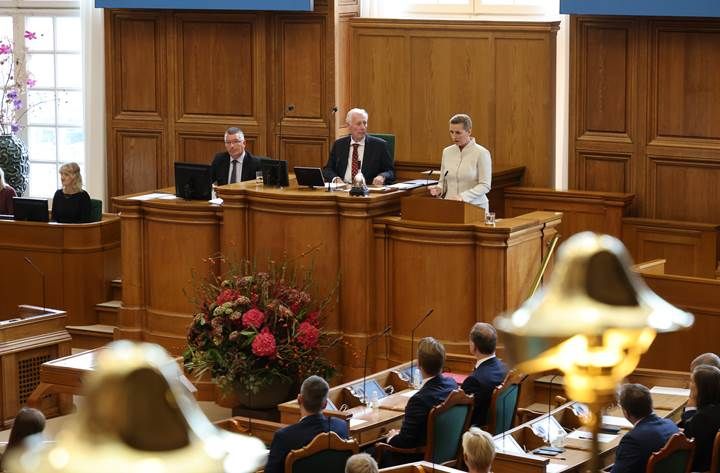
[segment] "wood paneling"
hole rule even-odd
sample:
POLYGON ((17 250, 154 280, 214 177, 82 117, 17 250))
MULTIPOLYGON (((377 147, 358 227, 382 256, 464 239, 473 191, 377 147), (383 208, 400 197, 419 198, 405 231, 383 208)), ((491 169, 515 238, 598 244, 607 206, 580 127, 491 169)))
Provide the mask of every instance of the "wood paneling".
POLYGON ((630 218, 625 218, 623 222, 623 241, 636 262, 643 262, 662 259, 666 260, 665 269, 666 274, 693 276, 708 278, 715 278, 718 258, 718 233, 720 226, 716 225, 661 220, 630 218))
POLYGON ((324 112, 324 91, 323 74, 325 58, 324 53, 325 42, 324 38, 325 26, 323 17, 317 17, 307 20, 301 20, 284 18, 280 23, 280 32, 282 43, 282 56, 280 60, 282 67, 282 97, 285 104, 294 106, 293 110, 286 112, 285 116, 296 118, 323 118, 324 112))
POLYGON ((156 188, 163 180, 166 170, 162 165, 163 147, 162 136, 156 132, 149 132, 121 130, 116 130, 114 141, 116 145, 115 155, 119 158, 116 162, 118 181, 115 186, 125 189, 129 192, 136 192, 156 188))
POLYGON ((297 139, 285 138, 282 143, 283 148, 282 155, 282 159, 287 160, 290 173, 295 166, 300 166, 321 167, 325 165, 329 152, 327 144, 327 140, 313 140, 301 138, 297 139))
POLYGON ((552 185, 554 156, 555 35, 558 23, 534 23, 398 20, 352 19, 351 91, 352 105, 366 108, 370 114, 369 127, 373 131, 394 133, 396 137, 396 166, 423 164, 428 167, 439 167, 442 149, 450 144, 447 120, 455 113, 469 113, 473 119, 473 134, 479 143, 491 150, 494 165, 503 166, 524 165, 526 182, 531 185, 552 185))
POLYGON ((178 132, 177 157, 177 161, 190 162, 203 164, 207 164, 214 154, 224 150, 223 135, 216 133, 188 133, 178 132))
POLYGON ((574 16, 571 20, 571 50, 569 186, 580 190, 633 192, 637 197, 630 211, 638 217, 713 223, 720 222, 720 212, 714 203, 718 197, 720 162, 720 77, 716 72, 720 67, 720 21, 713 19, 674 19, 622 17, 574 16))

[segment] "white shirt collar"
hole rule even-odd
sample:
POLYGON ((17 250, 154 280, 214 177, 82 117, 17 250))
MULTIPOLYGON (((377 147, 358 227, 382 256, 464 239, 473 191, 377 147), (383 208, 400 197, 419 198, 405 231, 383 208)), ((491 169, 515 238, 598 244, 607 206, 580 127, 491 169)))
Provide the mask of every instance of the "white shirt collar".
POLYGON ((475 368, 477 368, 484 362, 488 360, 496 357, 496 355, 494 354, 488 356, 477 360, 476 365, 475 363, 475 368))
POLYGON ((230 159, 231 164, 233 160, 237 159, 237 160, 241 165, 246 154, 246 151, 242 151, 244 152, 237 158, 232 158, 234 157, 230 156, 230 159))
POLYGON ((351 147, 353 144, 360 144, 358 145, 363 146, 365 145, 366 137, 367 136, 363 136, 363 137, 360 141, 356 141, 352 138, 352 134, 350 143, 351 147))

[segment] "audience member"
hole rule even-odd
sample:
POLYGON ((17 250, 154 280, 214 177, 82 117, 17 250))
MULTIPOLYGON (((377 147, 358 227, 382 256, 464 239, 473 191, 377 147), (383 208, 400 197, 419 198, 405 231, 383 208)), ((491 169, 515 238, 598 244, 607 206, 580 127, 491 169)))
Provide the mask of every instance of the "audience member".
POLYGON ((9 436, 8 443, 0 463, 0 471, 4 471, 4 461, 8 453, 21 446, 26 437, 40 433, 44 430, 46 420, 42 412, 34 408, 22 407, 16 416, 9 436))
MULTIPOLYGON (((426 445, 427 423, 430 410, 445 401, 452 391, 457 389, 457 383, 452 379, 441 375, 445 360, 445 350, 442 344, 431 337, 426 337, 419 342, 417 355, 418 365, 424 380, 422 387, 408 400, 402 425, 399 431, 394 429, 389 432, 387 442, 394 447, 405 448, 414 448, 426 445)), ((399 455, 390 455, 388 459, 383 458, 383 467, 421 459, 419 456, 403 458, 399 455)))
POLYGON ((487 195, 491 188, 491 154, 487 149, 476 143, 472 135, 472 120, 468 115, 462 114, 452 116, 449 122, 450 135, 453 145, 446 147, 442 153, 440 176, 438 185, 429 188, 431 195, 449 199, 463 201, 483 208, 487 211, 490 207, 487 195))
POLYGON ((496 357, 495 352, 497 341, 497 334, 495 329, 491 324, 478 322, 472 328, 470 332, 470 351, 477 360, 474 371, 464 380, 461 387, 468 394, 473 394, 475 405, 471 424, 482 427, 486 425, 488 417, 488 412, 494 388, 502 383, 507 373, 507 369, 503 362, 496 357))
POLYGON ((716 435, 720 429, 720 368, 705 364, 700 364, 693 371, 691 376, 690 397, 697 409, 696 413, 689 419, 685 421, 685 428, 684 432, 687 437, 695 439, 695 450, 693 461, 692 472, 704 472, 710 470, 713 443, 716 435))
POLYGON ((312 375, 303 382, 297 399, 300 407, 301 417, 299 422, 279 430, 275 433, 271 445, 267 464, 265 468, 265 473, 283 473, 286 455, 292 450, 302 448, 312 441, 314 437, 321 433, 331 431, 337 433, 342 439, 348 439, 348 425, 346 421, 337 418, 324 416, 321 412, 327 405, 327 397, 329 389, 328 383, 321 377, 312 375))
POLYGON ((495 454, 495 450, 492 436, 487 432, 475 427, 471 427, 468 431, 463 434, 462 441, 463 454, 465 463, 468 469, 469 473, 490 473, 495 454))
POLYGON ((80 166, 73 162, 64 164, 60 167, 59 172, 62 184, 62 188, 57 190, 53 197, 52 208, 52 220, 61 223, 87 223, 91 221, 91 206, 90 197, 87 192, 82 189, 83 183, 80 171, 80 166))
POLYGON ((633 424, 633 428, 623 436, 616 451, 615 462, 612 468, 612 473, 627 473, 644 472, 649 458, 652 453, 661 449, 672 435, 678 432, 678 428, 671 420, 658 417, 653 411, 652 399, 650 392, 645 386, 638 384, 624 384, 621 388, 619 400, 624 416, 633 424))
POLYGON ((378 466, 373 457, 366 453, 359 453, 350 457, 347 462, 345 468, 345 473, 378 473, 378 466))
POLYGON ((256 179, 256 172, 261 170, 260 159, 253 156, 246 148, 246 143, 243 131, 235 126, 227 129, 224 135, 225 152, 220 152, 215 155, 211 165, 211 182, 219 185, 223 185, 256 179))
POLYGON ((17 196, 15 189, 6 182, 4 172, 0 167, 0 214, 14 214, 13 201, 13 197, 17 196))
POLYGON ((353 183, 357 173, 361 172, 367 182, 376 185, 391 184, 394 179, 394 165, 385 141, 367 134, 368 114, 364 109, 354 108, 348 111, 346 118, 350 134, 335 141, 332 147, 328 161, 323 170, 324 177, 328 181, 353 183))
MULTIPOLYGON (((691 377, 692 379, 692 373, 698 366, 705 365, 713 366, 720 369, 720 357, 714 353, 708 352, 709 353, 704 353, 698 356, 691 362, 690 367, 691 377)), ((694 416, 697 410, 696 400, 691 396, 684 408, 679 425, 680 427, 684 427, 686 422, 694 416)))

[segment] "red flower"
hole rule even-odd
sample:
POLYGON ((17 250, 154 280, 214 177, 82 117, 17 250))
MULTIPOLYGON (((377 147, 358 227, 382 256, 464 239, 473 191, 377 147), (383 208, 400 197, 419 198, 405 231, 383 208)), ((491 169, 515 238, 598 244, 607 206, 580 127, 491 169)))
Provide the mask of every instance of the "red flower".
POLYGON ((318 342, 320 333, 318 328, 306 321, 299 324, 297 340, 304 348, 308 349, 312 348, 316 346, 318 342))
POLYGON ((254 339, 252 343, 252 352, 257 356, 275 357, 276 352, 276 342, 274 337, 266 326, 254 339))
POLYGON ((221 291, 216 300, 217 305, 221 305, 225 303, 233 301, 239 297, 238 292, 232 289, 226 289, 221 291))
POLYGON ((259 329, 265 320, 265 314, 261 311, 255 308, 253 308, 245 312, 242 316, 242 323, 244 328, 251 327, 259 329))
POLYGON ((314 311, 310 313, 306 316, 306 321, 316 327, 319 327, 320 323, 320 312, 318 311, 314 311))

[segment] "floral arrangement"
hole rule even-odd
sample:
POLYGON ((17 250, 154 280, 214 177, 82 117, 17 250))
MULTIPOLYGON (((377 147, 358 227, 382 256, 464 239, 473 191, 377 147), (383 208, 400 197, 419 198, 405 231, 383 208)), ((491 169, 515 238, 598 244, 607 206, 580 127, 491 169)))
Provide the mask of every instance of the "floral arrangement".
POLYGON ((194 316, 187 335, 187 348, 184 355, 186 367, 198 374, 209 371, 215 383, 226 393, 238 388, 254 393, 278 379, 296 383, 313 373, 328 378, 334 374, 335 368, 322 354, 336 341, 322 332, 323 311, 331 296, 319 303, 314 302, 309 293, 312 283, 312 270, 307 271, 301 283, 295 283, 295 273, 289 269, 287 262, 277 265, 270 261, 268 272, 257 271, 248 260, 219 277, 212 276, 196 286, 196 302, 200 309, 194 316))
MULTIPOLYGON (((0 101, 0 129, 3 134, 16 133, 21 129, 20 122, 23 116, 27 113, 28 109, 22 98, 28 89, 35 85, 35 81, 27 71, 23 60, 15 54, 16 48, 15 43, 3 39, 0 43, 0 80, 2 80, 2 97, 0 101)), ((29 41, 37 39, 36 32, 25 31, 24 38, 29 41)))

